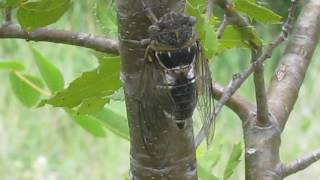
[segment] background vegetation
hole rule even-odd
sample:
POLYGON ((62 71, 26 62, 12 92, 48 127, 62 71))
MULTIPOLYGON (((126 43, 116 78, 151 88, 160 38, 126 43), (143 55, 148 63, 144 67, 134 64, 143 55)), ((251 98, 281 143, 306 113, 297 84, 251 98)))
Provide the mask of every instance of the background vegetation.
MULTIPOLYGON (((8 180, 15 179, 96 179, 118 180, 127 178, 129 163, 129 142, 115 135, 111 131, 107 131, 107 138, 96 138, 84 130, 63 111, 50 107, 29 109, 24 107, 12 93, 7 72, 0 70, 0 179, 8 180)), ((320 128, 320 121, 317 121, 320 114, 319 107, 320 86, 317 82, 320 65, 320 49, 318 48, 311 66, 301 90, 299 99, 291 116, 291 120, 283 135, 281 154, 285 161, 290 161, 300 154, 311 151, 319 146, 320 131, 316 131, 320 128)), ((70 46, 45 43, 33 43, 20 40, 0 40, 0 60, 16 60, 24 63, 29 74, 40 74, 35 64, 34 57, 30 49, 30 45, 39 50, 64 73, 66 85, 83 72, 93 69, 97 64, 93 51, 70 46)), ((215 156, 210 158, 217 160, 217 164, 214 168, 214 174, 221 177, 233 145, 242 141, 241 123, 236 115, 226 108, 223 113, 219 116, 214 141, 208 153, 215 156)), ((61 29, 96 33, 103 34, 106 29, 99 28, 95 12, 95 1, 76 1, 65 16, 52 26, 61 29)), ((225 84, 233 74, 245 68, 249 63, 249 52, 243 49, 229 50, 215 58, 212 62, 212 68, 214 79, 225 84)), ((318 163, 303 171, 287 179, 291 180, 304 178, 317 179, 320 167, 318 163)), ((279 26, 261 26, 259 29, 262 37, 266 40, 271 39, 279 29, 279 26)), ((270 7, 285 17, 289 1, 282 2, 278 1, 270 7)), ((274 68, 283 50, 283 45, 266 64, 270 72, 274 68)), ((252 81, 248 81, 241 90, 242 95, 252 98, 253 90, 252 81)), ((243 176, 243 160, 231 179, 239 180, 243 176)), ((200 152, 199 157, 201 163, 205 164, 206 155, 200 152)), ((272 77, 269 72, 268 78, 272 77)))

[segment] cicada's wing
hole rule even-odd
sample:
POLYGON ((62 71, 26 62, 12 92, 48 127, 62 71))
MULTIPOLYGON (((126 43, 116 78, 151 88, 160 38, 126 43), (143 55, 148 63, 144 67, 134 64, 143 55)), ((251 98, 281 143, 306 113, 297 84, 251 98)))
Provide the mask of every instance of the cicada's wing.
POLYGON ((167 135, 159 132, 163 132, 167 130, 167 122, 163 122, 163 114, 161 105, 162 103, 160 98, 164 95, 159 94, 159 90, 157 87, 157 80, 161 75, 156 69, 153 63, 145 61, 143 71, 141 74, 140 87, 140 91, 141 95, 139 99, 139 119, 142 139, 146 150, 151 156, 155 154, 159 155, 160 150, 164 157, 168 146, 162 142, 157 144, 157 139, 164 139, 159 137, 162 136, 167 135))
POLYGON ((212 86, 213 81, 212 83, 211 73, 208 62, 207 58, 206 58, 199 42, 200 41, 197 42, 198 48, 196 65, 197 75, 197 96, 198 100, 197 104, 197 108, 199 112, 201 121, 202 121, 202 128, 204 131, 207 139, 207 143, 211 142, 213 138, 215 128, 214 119, 214 104, 212 86))

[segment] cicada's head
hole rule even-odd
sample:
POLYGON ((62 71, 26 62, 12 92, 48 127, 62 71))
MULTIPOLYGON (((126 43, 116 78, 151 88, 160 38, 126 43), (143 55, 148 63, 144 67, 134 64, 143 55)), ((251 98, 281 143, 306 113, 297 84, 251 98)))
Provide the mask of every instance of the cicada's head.
POLYGON ((158 22, 156 22, 150 26, 148 30, 151 40, 153 40, 162 45, 177 48, 183 47, 185 44, 194 38, 195 34, 194 25, 195 27, 196 20, 194 17, 174 12, 169 12, 160 18, 158 22))

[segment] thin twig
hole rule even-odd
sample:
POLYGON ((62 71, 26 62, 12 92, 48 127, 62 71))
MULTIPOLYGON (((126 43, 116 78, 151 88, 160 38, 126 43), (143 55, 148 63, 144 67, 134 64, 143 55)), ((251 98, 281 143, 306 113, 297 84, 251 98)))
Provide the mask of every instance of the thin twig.
MULTIPOLYGON (((254 71, 257 65, 261 64, 266 60, 271 57, 272 53, 276 47, 286 39, 289 33, 291 25, 293 21, 293 16, 295 12, 298 0, 292 0, 292 2, 290 10, 289 15, 286 22, 284 24, 282 30, 276 39, 269 45, 265 51, 257 60, 252 63, 250 67, 241 74, 235 74, 233 78, 230 82, 228 87, 223 94, 219 101, 215 107, 215 110, 213 114, 212 112, 212 121, 214 121, 219 114, 222 109, 222 108, 230 98, 240 87, 244 82, 254 71)), ((206 127, 202 127, 197 136, 196 137, 195 141, 196 147, 198 147, 204 139, 206 137, 205 135, 205 131, 206 127)))
POLYGON ((292 162, 286 165, 283 164, 278 170, 279 171, 278 173, 284 178, 297 172, 305 169, 312 164, 320 160, 320 149, 317 150, 308 155, 298 158, 292 162))
POLYGON ((226 16, 227 16, 228 20, 229 21, 233 24, 238 26, 239 27, 245 27, 250 26, 249 22, 241 15, 237 12, 233 6, 234 5, 227 0, 215 0, 214 3, 220 6, 224 11, 226 16))
MULTIPOLYGON (((264 68, 262 62, 261 64, 257 64, 254 71, 254 81, 256 98, 257 110, 256 115, 257 113, 257 119, 258 124, 262 126, 267 126, 269 121, 268 122, 269 116, 269 111, 267 101, 267 96, 264 77, 264 68)), ((231 4, 226 1, 218 0, 217 2, 225 11, 224 19, 218 30, 218 37, 219 39, 222 35, 225 27, 229 22, 229 21, 233 24, 239 27, 250 26, 250 25, 247 20, 236 11, 234 9, 231 4)), ((256 61, 261 54, 262 48, 261 46, 250 40, 249 41, 250 45, 251 43, 252 49, 252 62, 256 61)))
MULTIPOLYGON (((269 110, 267 100, 267 96, 265 83, 264 74, 264 68, 262 62, 261 64, 257 64, 257 66, 255 68, 253 76, 254 76, 254 81, 256 100, 257 108, 256 112, 257 116, 257 122, 259 126, 268 126, 269 124, 269 110)), ((252 49, 252 60, 255 61, 261 54, 261 47, 259 47, 258 50, 256 50, 252 49)))
POLYGON ((222 22, 218 28, 217 33, 217 37, 220 39, 223 35, 224 31, 226 27, 229 23, 227 15, 225 13, 224 18, 222 22))
POLYGON ((214 0, 208 0, 206 12, 207 13, 207 17, 210 18, 213 16, 213 12, 212 9, 213 11, 214 0))
POLYGON ((92 35, 87 33, 77 32, 45 28, 40 28, 36 30, 31 32, 27 32, 22 29, 19 25, 10 23, 0 26, 0 39, 12 38, 19 39, 24 39, 28 41, 42 41, 58 43, 73 45, 89 48, 98 51, 102 52, 115 54, 119 54, 118 45, 117 41, 109 39, 105 37, 92 35))

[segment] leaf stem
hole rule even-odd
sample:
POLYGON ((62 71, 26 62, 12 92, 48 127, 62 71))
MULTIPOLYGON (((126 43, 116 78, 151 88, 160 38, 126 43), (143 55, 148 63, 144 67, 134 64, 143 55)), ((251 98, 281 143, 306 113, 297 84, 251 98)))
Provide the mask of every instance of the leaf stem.
POLYGON ((46 96, 51 96, 51 93, 43 89, 37 85, 32 82, 19 72, 17 71, 13 71, 13 72, 16 76, 27 84, 32 88, 42 94, 46 96))

